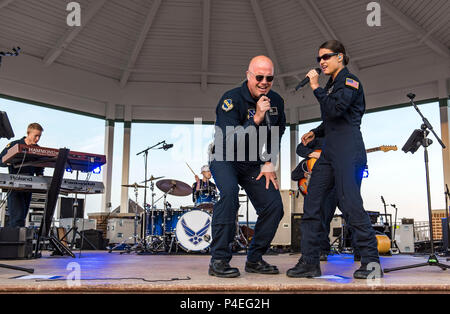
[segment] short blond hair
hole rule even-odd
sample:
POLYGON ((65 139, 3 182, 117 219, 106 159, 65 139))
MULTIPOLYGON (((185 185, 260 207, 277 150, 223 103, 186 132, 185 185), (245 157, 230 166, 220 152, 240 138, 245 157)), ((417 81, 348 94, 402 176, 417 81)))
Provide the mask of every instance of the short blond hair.
POLYGON ((38 123, 32 123, 28 125, 27 130, 27 134, 32 130, 38 130, 42 132, 44 130, 40 124, 38 123))

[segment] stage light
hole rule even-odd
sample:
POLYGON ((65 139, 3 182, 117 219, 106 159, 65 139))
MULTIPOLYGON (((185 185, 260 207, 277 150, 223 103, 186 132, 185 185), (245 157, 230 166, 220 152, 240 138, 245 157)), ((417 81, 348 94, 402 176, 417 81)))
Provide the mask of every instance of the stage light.
POLYGON ((65 171, 71 173, 74 171, 69 167, 68 167, 64 170, 67 170, 65 171))
POLYGON ((101 167, 100 166, 98 167, 94 169, 93 168, 93 173, 96 174, 100 174, 101 172, 101 167))

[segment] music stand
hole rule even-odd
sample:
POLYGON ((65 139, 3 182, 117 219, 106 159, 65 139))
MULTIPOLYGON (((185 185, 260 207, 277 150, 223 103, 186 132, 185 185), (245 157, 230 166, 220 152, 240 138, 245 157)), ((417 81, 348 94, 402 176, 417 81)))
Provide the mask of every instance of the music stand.
POLYGON ((422 145, 424 148, 424 158, 426 174, 427 197, 428 205, 429 227, 430 236, 431 252, 426 263, 417 264, 385 269, 384 272, 388 272, 425 266, 435 266, 439 267, 443 270, 450 268, 450 266, 440 263, 435 253, 433 234, 431 200, 430 187, 428 150, 427 148, 432 144, 432 140, 428 139, 427 136, 430 130, 443 148, 445 149, 445 146, 433 129, 432 125, 430 123, 423 115, 413 100, 416 96, 411 93, 407 95, 411 103, 422 118, 423 122, 420 130, 416 129, 412 134, 402 149, 406 153, 411 152, 413 155, 422 145))

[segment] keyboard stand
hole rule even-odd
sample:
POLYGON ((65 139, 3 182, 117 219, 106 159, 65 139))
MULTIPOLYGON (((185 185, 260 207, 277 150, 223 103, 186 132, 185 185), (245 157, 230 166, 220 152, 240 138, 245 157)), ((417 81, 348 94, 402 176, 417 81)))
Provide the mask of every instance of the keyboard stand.
POLYGON ((35 257, 41 257, 40 248, 41 241, 48 240, 55 250, 53 255, 59 255, 61 256, 68 255, 74 258, 76 257, 69 248, 62 244, 60 240, 50 233, 51 224, 54 213, 64 174, 65 168, 69 153, 69 149, 61 148, 59 151, 54 168, 54 172, 50 186, 47 192, 47 198, 44 210, 44 214, 41 225, 39 229, 38 234, 35 252, 35 257))

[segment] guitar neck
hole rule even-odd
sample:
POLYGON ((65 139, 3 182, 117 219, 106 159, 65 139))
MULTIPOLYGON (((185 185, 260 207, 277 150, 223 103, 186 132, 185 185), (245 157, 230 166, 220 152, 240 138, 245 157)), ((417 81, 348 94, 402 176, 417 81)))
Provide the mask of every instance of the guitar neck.
POLYGON ((378 151, 382 150, 381 149, 380 147, 378 147, 374 148, 366 149, 366 153, 370 153, 378 151))

